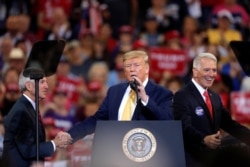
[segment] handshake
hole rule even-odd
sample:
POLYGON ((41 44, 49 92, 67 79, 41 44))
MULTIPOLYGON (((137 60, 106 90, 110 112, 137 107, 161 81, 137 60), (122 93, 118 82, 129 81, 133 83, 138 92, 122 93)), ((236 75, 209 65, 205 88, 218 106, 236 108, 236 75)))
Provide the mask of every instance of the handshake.
POLYGON ((65 132, 60 131, 56 136, 53 141, 54 141, 54 142, 56 146, 56 147, 61 148, 65 148, 70 144, 72 143, 72 139, 70 135, 71 134, 69 134, 65 132))

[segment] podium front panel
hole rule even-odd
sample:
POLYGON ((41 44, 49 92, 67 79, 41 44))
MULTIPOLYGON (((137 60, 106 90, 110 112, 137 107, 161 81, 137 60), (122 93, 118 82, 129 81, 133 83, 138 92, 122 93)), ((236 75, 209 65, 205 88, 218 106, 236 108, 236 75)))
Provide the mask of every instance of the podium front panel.
POLYGON ((183 141, 181 122, 172 120, 174 121, 98 121, 97 124, 93 143, 91 161, 91 167, 185 167, 185 161, 183 141))

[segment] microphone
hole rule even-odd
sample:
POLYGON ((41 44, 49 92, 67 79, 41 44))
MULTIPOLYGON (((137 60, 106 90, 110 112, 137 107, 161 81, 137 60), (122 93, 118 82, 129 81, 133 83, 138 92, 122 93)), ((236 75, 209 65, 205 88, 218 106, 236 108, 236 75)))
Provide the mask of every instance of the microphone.
POLYGON ((140 90, 138 88, 139 84, 134 78, 134 81, 129 81, 129 82, 131 89, 132 89, 137 92, 140 90))
POLYGON ((138 87, 140 84, 134 79, 133 81, 129 81, 129 84, 132 90, 133 89, 134 90, 136 94, 137 101, 138 103, 139 97, 138 99, 138 94, 139 90, 138 87))

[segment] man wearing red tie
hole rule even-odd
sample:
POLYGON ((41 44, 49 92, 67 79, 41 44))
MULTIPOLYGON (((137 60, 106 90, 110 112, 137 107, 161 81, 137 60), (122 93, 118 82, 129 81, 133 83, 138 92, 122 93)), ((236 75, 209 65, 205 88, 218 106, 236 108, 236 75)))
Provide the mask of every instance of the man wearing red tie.
MULTIPOLYGON (((208 89, 212 86, 217 74, 217 59, 212 53, 201 53, 194 59, 192 72, 193 74, 192 80, 184 87, 175 93, 173 100, 174 118, 182 121, 183 129, 183 133, 187 167, 212 167, 217 165, 214 159, 219 160, 219 154, 221 153, 222 139, 221 129, 232 135, 246 144, 250 145, 250 130, 241 125, 232 119, 229 112, 224 108, 219 95, 208 89)), ((233 162, 233 160, 228 157, 227 162, 233 162)), ((240 167, 241 162, 237 162, 240 167)))
MULTIPOLYGON (((4 123, 5 128, 4 145, 2 160, 3 159, 4 166, 9 167, 30 167, 34 163, 38 163, 36 158, 37 154, 36 149, 36 119, 35 88, 35 84, 34 80, 30 79, 30 73, 26 77, 22 72, 19 77, 19 86, 22 94, 16 102, 5 118, 4 123)), ((51 141, 46 141, 46 136, 44 127, 41 119, 39 119, 38 128, 39 150, 39 163, 43 164, 46 157, 52 156, 55 152, 58 147, 62 148, 70 143, 70 138, 67 134, 63 132, 59 132, 57 136, 51 141), (60 135, 68 136, 68 138, 61 138, 60 135)), ((47 82, 47 78, 43 77, 39 82, 39 100, 44 100, 46 97, 49 88, 47 82)), ((37 70, 37 72, 43 73, 45 72, 37 70)), ((36 71, 35 67, 32 71, 36 71)))

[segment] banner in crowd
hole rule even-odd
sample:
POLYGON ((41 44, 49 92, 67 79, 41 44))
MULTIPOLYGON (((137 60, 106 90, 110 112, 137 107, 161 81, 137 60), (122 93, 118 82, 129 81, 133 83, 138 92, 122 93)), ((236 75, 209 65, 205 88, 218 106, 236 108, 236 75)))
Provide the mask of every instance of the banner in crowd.
POLYGON ((157 72, 161 72, 168 71, 176 75, 183 75, 186 73, 187 69, 188 62, 187 61, 188 59, 185 51, 183 50, 177 50, 164 48, 158 47, 154 47, 156 48, 152 48, 149 50, 150 60, 150 67, 152 71, 157 72))
POLYGON ((231 111, 233 118, 237 121, 241 123, 249 123, 250 121, 250 92, 231 92, 231 98, 230 96, 231 102, 231 111))

